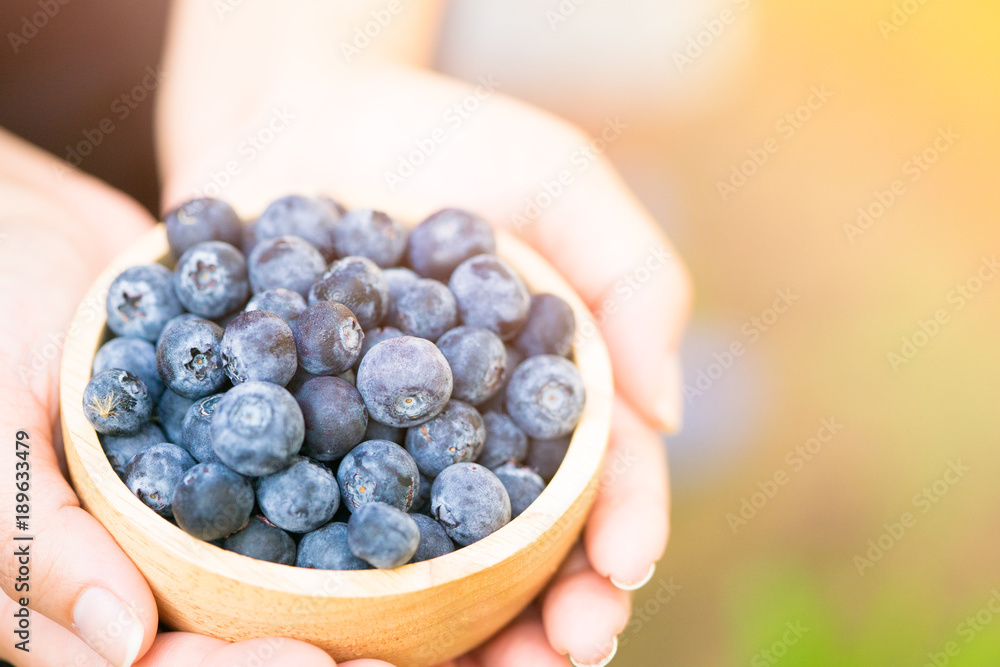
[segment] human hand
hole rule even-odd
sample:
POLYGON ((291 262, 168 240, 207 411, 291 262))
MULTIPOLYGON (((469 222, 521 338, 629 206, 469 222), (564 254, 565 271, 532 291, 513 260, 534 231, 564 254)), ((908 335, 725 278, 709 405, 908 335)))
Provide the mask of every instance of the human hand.
POLYGON ((566 123, 488 89, 489 85, 471 86, 419 69, 384 62, 346 67, 336 39, 312 40, 305 33, 327 30, 321 20, 305 21, 293 11, 273 11, 266 21, 247 9, 220 22, 202 4, 181 2, 173 23, 190 29, 174 33, 165 68, 169 75, 160 99, 158 147, 167 209, 197 194, 221 197, 247 217, 258 213, 272 200, 287 193, 328 194, 349 206, 374 206, 402 219, 417 220, 446 205, 465 208, 517 233, 549 259, 594 310, 611 353, 619 397, 616 401, 611 442, 602 484, 582 542, 536 607, 459 665, 562 665, 566 653, 582 664, 596 663, 609 654, 630 615, 630 594, 611 582, 643 582, 664 550, 668 532, 666 460, 657 430, 673 430, 679 424, 681 399, 677 347, 687 311, 690 291, 686 272, 657 225, 629 193, 608 163, 588 147, 589 139, 566 123), (563 170, 573 176, 558 196, 540 197, 563 170), (547 202, 535 218, 522 215, 527 201, 547 202))
MULTIPOLYGON (((3 463, 3 482, 0 486, 0 529, 5 547, 0 559, 0 613, 3 636, 0 657, 22 667, 123 665, 139 657, 138 665, 228 667, 234 664, 309 667, 331 667, 334 663, 321 649, 286 638, 267 638, 233 644, 195 634, 175 632, 157 634, 158 614, 152 594, 141 574, 99 522, 82 509, 67 480, 58 421, 59 361, 66 328, 87 286, 112 258, 154 223, 146 212, 125 196, 0 130, 0 312, 5 313, 0 330, 0 434, 11 447, 3 463), (14 440, 19 431, 27 432, 30 516, 26 532, 15 531, 16 498, 14 440), (29 653, 15 649, 20 598, 28 598, 30 632, 29 653), (30 558, 25 575, 14 549, 28 544, 30 558), (31 542, 13 541, 14 534, 34 536, 31 542)), ((376 667, 384 662, 360 661, 345 664, 352 667, 376 667)))

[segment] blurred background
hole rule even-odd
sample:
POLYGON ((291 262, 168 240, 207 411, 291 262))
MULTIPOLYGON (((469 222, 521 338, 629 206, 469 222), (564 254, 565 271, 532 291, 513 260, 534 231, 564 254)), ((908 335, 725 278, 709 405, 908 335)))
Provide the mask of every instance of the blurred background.
MULTIPOLYGON (((658 1, 562 0, 458 0, 450 4, 442 30, 439 69, 470 80, 492 73, 507 92, 567 117, 596 136, 610 120, 626 126, 606 152, 671 236, 693 272, 698 300, 686 344, 686 420, 684 432, 667 440, 674 493, 671 545, 652 582, 635 597, 635 612, 615 665, 1000 665, 1000 428, 995 401, 1000 392, 1000 348, 995 344, 1000 318, 1000 4, 983 0, 848 0, 828 4, 780 0, 658 1)), ((0 123, 61 156, 110 111, 108 103, 132 87, 157 56, 165 1, 143 6, 147 35, 115 28, 133 21, 123 3, 64 6, 15 59, 7 49, 0 58, 0 123), (101 74, 72 57, 79 43, 131 57, 101 74), (64 71, 64 85, 34 86, 39 68, 64 71), (74 17, 103 12, 88 32, 73 28, 74 17)), ((136 103, 80 164, 158 210, 148 101, 136 103)), ((17 31, 35 3, 12 0, 0 8, 3 32, 17 31)))

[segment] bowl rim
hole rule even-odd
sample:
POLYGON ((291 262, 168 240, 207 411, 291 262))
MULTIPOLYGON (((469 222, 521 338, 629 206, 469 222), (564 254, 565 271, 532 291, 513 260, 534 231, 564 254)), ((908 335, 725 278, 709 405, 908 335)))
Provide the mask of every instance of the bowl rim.
MULTIPOLYGON (((454 582, 488 569, 536 545, 540 539, 555 539, 561 531, 573 525, 577 514, 589 512, 589 502, 572 516, 566 515, 584 493, 596 490, 608 445, 614 388, 610 360, 601 333, 588 308, 564 278, 535 251, 503 229, 497 230, 497 255, 509 262, 535 293, 553 292, 567 301, 576 315, 577 330, 572 349, 587 392, 586 405, 562 464, 542 493, 525 512, 485 539, 435 559, 403 565, 396 569, 348 571, 311 569, 254 559, 197 539, 155 513, 130 492, 111 467, 98 438, 82 411, 82 391, 90 374, 92 361, 105 333, 107 292, 113 279, 126 268, 140 263, 163 263, 169 259, 165 228, 161 222, 121 253, 95 279, 75 313, 67 333, 60 373, 60 405, 67 456, 77 456, 82 471, 112 509, 126 518, 129 528, 191 566, 246 585, 309 597, 359 598, 403 595, 454 582)), ((70 466, 74 489, 79 493, 76 466, 70 466)))

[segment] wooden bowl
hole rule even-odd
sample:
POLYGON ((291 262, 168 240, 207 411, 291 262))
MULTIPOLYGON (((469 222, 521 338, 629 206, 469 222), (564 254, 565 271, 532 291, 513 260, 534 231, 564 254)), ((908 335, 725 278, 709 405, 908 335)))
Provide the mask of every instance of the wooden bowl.
POLYGON ((170 627, 230 640, 272 636, 293 637, 325 648, 337 661, 363 657, 384 659, 402 667, 426 667, 462 654, 488 639, 521 612, 543 589, 576 541, 593 500, 609 435, 613 381, 607 350, 585 305, 563 278, 535 252, 508 234, 498 236, 498 253, 518 270, 533 292, 557 293, 574 308, 580 332, 573 351, 587 390, 586 406, 562 466, 544 492, 525 512, 493 535, 445 556, 391 570, 335 571, 307 569, 254 560, 196 539, 154 513, 129 491, 112 469, 82 409, 82 392, 90 377, 93 356, 107 337, 104 301, 110 284, 123 269, 138 264, 169 261, 164 226, 158 225, 111 264, 95 281, 74 317, 64 352, 61 371, 61 416, 66 455, 71 476, 82 505, 103 524, 144 575, 156 597, 160 619, 170 627))

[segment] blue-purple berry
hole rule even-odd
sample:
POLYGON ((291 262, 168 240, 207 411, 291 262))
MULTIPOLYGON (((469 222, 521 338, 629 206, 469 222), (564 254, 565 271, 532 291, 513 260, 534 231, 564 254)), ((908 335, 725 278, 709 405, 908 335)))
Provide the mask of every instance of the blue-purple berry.
POLYGON ((254 239, 256 243, 275 237, 290 235, 301 237, 317 248, 328 263, 335 257, 335 249, 333 239, 333 230, 342 213, 337 204, 327 197, 313 197, 293 194, 282 197, 271 203, 258 218, 254 226, 254 239))
POLYGON ((305 424, 305 438, 301 453, 321 461, 332 461, 343 457, 364 439, 369 420, 367 410, 359 393, 349 382, 337 377, 322 376, 306 381, 294 394, 302 412, 305 424))
POLYGON ((551 293, 532 295, 528 316, 524 326, 513 344, 527 357, 543 354, 551 354, 566 357, 571 353, 575 331, 575 316, 570 306, 561 298, 551 293))
POLYGON ((349 452, 340 463, 337 470, 337 477, 343 503, 352 512, 368 502, 382 502, 398 508, 403 511, 409 511, 416 501, 419 491, 419 472, 416 464, 405 449, 393 442, 381 440, 364 441, 349 452))
POLYGON ((261 516, 255 516, 250 518, 246 526, 225 539, 224 549, 260 560, 294 566, 296 558, 296 544, 290 535, 261 516))
POLYGON ((125 472, 125 482, 128 488, 146 505, 162 516, 172 516, 172 503, 175 490, 185 472, 197 463, 182 447, 166 442, 162 442, 148 446, 133 457, 127 466, 125 472))
POLYGON ((332 522, 303 536, 299 542, 297 555, 295 564, 300 567, 331 570, 360 570, 371 569, 371 565, 352 554, 348 545, 347 522, 332 522))
POLYGON ((413 563, 425 561, 453 552, 456 547, 442 526, 429 516, 421 514, 411 514, 412 518, 418 527, 420 534, 418 548, 409 562, 413 563))
POLYGON ((132 337, 116 337, 106 342, 96 353, 92 366, 93 375, 111 368, 117 368, 129 371, 141 379, 145 385, 154 403, 159 401, 165 389, 157 371, 156 350, 155 345, 144 339, 132 337))
POLYGON ((436 346, 428 340, 407 336, 402 336, 382 341, 367 353, 359 366, 357 374, 357 388, 365 402, 371 418, 391 426, 407 428, 428 421, 443 410, 452 393, 452 376, 447 361, 436 346))
POLYGON ((286 321, 277 315, 266 311, 240 312, 225 328, 221 346, 221 356, 226 374, 234 385, 251 380, 265 381, 284 386, 292 379, 298 367, 296 342, 292 330, 286 321))
POLYGON ((255 311, 264 311, 274 313, 283 319, 291 326, 307 306, 305 298, 297 292, 280 288, 275 288, 260 292, 251 297, 244 310, 248 312, 255 311))
POLYGON ((405 334, 435 341, 443 334, 457 325, 457 304, 454 296, 445 284, 431 279, 419 279, 401 293, 393 302, 387 318, 388 324, 397 328, 405 334))
POLYGON ((211 198, 196 198, 186 202, 168 212, 164 217, 167 239, 173 257, 178 258, 190 247, 199 243, 210 241, 222 241, 241 248, 243 235, 243 224, 233 208, 226 202, 211 198))
POLYGON ((177 486, 172 501, 173 516, 180 528, 197 538, 208 541, 224 538, 238 531, 247 525, 254 503, 254 493, 250 480, 220 463, 198 463, 186 472, 177 486))
POLYGON ((407 256, 409 266, 419 275, 441 281, 447 281, 457 266, 467 259, 476 255, 495 252, 496 244, 493 230, 486 221, 471 213, 459 209, 451 208, 435 212, 411 231, 407 256))
POLYGON ((156 341, 167 322, 183 312, 183 306, 175 291, 170 270, 158 263, 129 267, 118 275, 109 287, 106 302, 107 325, 116 335, 138 337, 152 342, 156 341))
POLYGON ((178 320, 167 327, 157 345, 157 363, 160 377, 168 389, 186 398, 195 399, 218 392, 227 382, 221 351, 223 329, 215 323, 204 319, 178 320))
POLYGON ((335 514, 340 504, 340 494, 336 477, 328 468, 306 457, 298 456, 284 469, 258 479, 256 485, 256 497, 262 513, 275 525, 289 532, 302 533, 312 531, 329 522, 335 514))
POLYGON ((119 369, 108 369, 92 377, 83 391, 83 407, 85 416, 98 433, 107 435, 118 436, 137 434, 152 417, 153 402, 144 384, 137 376, 127 371, 119 369))
POLYGON ((506 463, 493 470, 494 474, 500 479, 508 493, 511 505, 511 517, 516 517, 525 511, 543 491, 546 483, 538 474, 529 468, 512 463, 506 463))
POLYGON ((425 423, 408 429, 406 437, 406 449, 413 458, 422 474, 432 478, 438 475, 447 467, 456 463, 474 461, 481 453, 486 437, 486 433, 481 416, 472 406, 461 401, 451 400, 439 415, 425 423))
POLYGON ((220 393, 196 400, 188 409, 183 419, 181 427, 182 438, 180 442, 196 461, 201 462, 221 461, 214 449, 211 436, 211 421, 219 402, 224 395, 220 393))
POLYGON ((334 246, 338 256, 361 256, 369 258, 381 267, 390 267, 398 265, 403 258, 406 249, 408 233, 406 227, 383 212, 370 209, 353 209, 343 215, 333 230, 334 246))
POLYGON ((230 244, 218 241, 210 241, 191 246, 178 260, 173 277, 174 288, 178 298, 188 311, 207 318, 218 318, 243 308, 249 296, 249 283, 246 260, 240 250, 230 244))
POLYGON ((223 462, 238 473, 248 476, 261 476, 274 473, 288 466, 301 448, 304 436, 304 422, 300 408, 292 395, 285 388, 267 382, 247 381, 227 391, 216 407, 211 423, 211 438, 216 453, 223 462))
POLYGON ((196 399, 190 399, 179 395, 170 390, 166 389, 156 407, 154 414, 155 420, 163 431, 166 436, 165 440, 176 444, 183 443, 182 427, 187 411, 196 399))
POLYGON ((407 513, 384 503, 372 502, 362 506, 353 513, 347 525, 348 546, 353 554, 377 568, 388 569, 398 567, 409 562, 416 552, 420 539, 420 531, 414 519, 407 513))
POLYGON ((493 331, 479 327, 461 326, 450 330, 438 339, 437 345, 448 362, 452 372, 454 386, 452 397, 476 405, 483 403, 493 397, 501 388, 507 363, 507 352, 503 342, 493 331))
POLYGON ((299 365, 313 375, 335 375, 350 369, 360 356, 364 335, 362 327, 352 311, 342 303, 331 301, 319 301, 306 308, 296 321, 293 332, 297 351, 299 365))
POLYGON ((99 440, 106 455, 115 472, 123 479, 126 467, 133 457, 147 447, 156 444, 167 441, 165 434, 160 428, 151 422, 147 422, 137 433, 131 435, 115 436, 99 434, 99 440))
POLYGON ((538 355, 527 359, 520 364, 512 375, 506 390, 506 410, 513 420, 529 437, 543 439, 555 438, 570 434, 576 426, 582 414, 585 401, 585 390, 582 378, 576 366, 565 358, 553 355, 538 355))
POLYGON ((461 546, 467 546, 488 536, 511 521, 511 508, 510 499, 504 486, 497 476, 487 468, 475 463, 458 463, 447 468, 435 479, 431 492, 431 514, 442 526, 454 542, 461 546))
POLYGON ((341 303, 351 311, 365 330, 379 325, 387 313, 389 301, 388 296, 388 286, 382 271, 374 262, 364 257, 351 256, 340 259, 332 263, 329 268, 313 285, 308 294, 308 303, 312 305, 321 301, 331 301, 341 303))
POLYGON ((387 440, 403 446, 405 441, 406 429, 392 426, 381 423, 369 417, 363 441, 372 440, 387 440))
POLYGON ((253 294, 273 289, 288 289, 306 297, 311 286, 326 270, 327 264, 323 256, 316 247, 304 239, 296 236, 279 236, 259 241, 247 258, 247 265, 251 289, 253 294))
POLYGON ((523 461, 527 454, 528 446, 528 437, 514 422, 507 414, 491 411, 482 414, 486 435, 485 444, 478 459, 479 463, 493 470, 508 462, 519 463, 523 461))
POLYGON ((506 341, 516 337, 525 324, 530 306, 530 295, 526 286, 513 268, 503 260, 493 255, 483 254, 467 259, 459 265, 451 275, 448 285, 456 298, 460 320, 465 325, 490 329, 506 341))
POLYGON ((528 453, 525 461, 525 465, 536 472, 546 482, 551 481, 564 459, 571 441, 571 435, 548 439, 530 439, 528 453))

